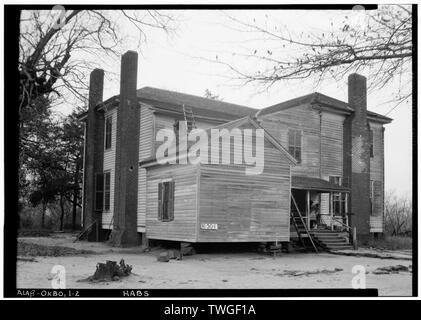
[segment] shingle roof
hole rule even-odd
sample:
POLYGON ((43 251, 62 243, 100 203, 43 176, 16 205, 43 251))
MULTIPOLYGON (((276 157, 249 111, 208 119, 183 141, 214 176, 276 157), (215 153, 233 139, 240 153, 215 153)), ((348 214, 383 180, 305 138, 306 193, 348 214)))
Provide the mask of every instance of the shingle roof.
POLYGON ((201 97, 177 92, 149 87, 145 87, 138 90, 137 93, 139 100, 144 103, 165 111, 171 111, 183 114, 183 103, 186 107, 190 107, 196 117, 202 117, 215 118, 223 120, 232 120, 253 114, 258 110, 249 107, 201 97))
POLYGON ((311 190, 320 191, 330 191, 334 192, 345 191, 345 192, 350 190, 349 189, 342 186, 337 185, 325 180, 318 178, 309 177, 301 176, 292 176, 291 187, 297 189, 311 190))

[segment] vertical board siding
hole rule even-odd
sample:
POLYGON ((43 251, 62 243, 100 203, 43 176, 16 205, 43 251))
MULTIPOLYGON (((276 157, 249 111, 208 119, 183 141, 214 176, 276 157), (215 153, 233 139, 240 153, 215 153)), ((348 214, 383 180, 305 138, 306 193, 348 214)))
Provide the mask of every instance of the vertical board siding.
MULTIPOLYGON (((152 110, 147 107, 148 106, 141 105, 140 116, 141 116, 140 120, 139 147, 139 161, 147 158, 152 156, 153 150, 153 146, 154 136, 153 138, 154 116, 152 110)), ((137 205, 138 203, 137 214, 137 226, 138 232, 144 232, 146 223, 146 169, 143 168, 139 168, 138 173, 138 198, 137 205)))
MULTIPOLYGON (((290 163, 280 151, 274 148, 272 144, 265 140, 264 169, 260 175, 245 175, 246 163, 240 164, 221 165, 213 164, 200 164, 200 179, 198 237, 198 242, 234 242, 273 241, 289 241, 290 179, 290 163), (217 230, 208 230, 200 228, 202 224, 217 224, 217 230)), ((231 164, 233 161, 233 142, 231 142, 231 164)))
POLYGON ((196 166, 190 165, 159 165, 147 169, 147 195, 146 218, 146 232, 149 239, 155 239, 192 242, 196 242, 197 210, 197 175, 198 170, 196 166), (158 187, 159 183, 171 179, 175 182, 174 205, 174 221, 163 222, 158 220, 158 187))
POLYGON ((117 117, 117 109, 115 108, 105 113, 105 120, 108 116, 112 116, 112 125, 111 148, 104 151, 104 156, 103 171, 110 171, 110 176, 111 180, 110 185, 110 210, 102 212, 102 229, 113 229, 113 220, 114 200, 115 178, 115 168, 116 146, 116 139, 117 117))

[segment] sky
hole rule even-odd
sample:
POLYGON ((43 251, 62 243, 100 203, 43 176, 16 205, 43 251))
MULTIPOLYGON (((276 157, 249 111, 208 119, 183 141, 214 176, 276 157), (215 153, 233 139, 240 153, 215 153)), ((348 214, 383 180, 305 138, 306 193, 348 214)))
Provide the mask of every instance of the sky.
MULTIPOLYGON (((259 86, 251 84, 245 85, 232 79, 232 75, 226 67, 213 61, 223 59, 235 63, 244 70, 254 70, 253 61, 238 58, 234 53, 244 52, 249 53, 255 50, 262 50, 271 45, 262 40, 255 34, 238 31, 227 15, 248 21, 255 19, 260 23, 265 23, 266 15, 294 34, 324 31, 336 26, 346 15, 352 19, 363 19, 360 13, 331 11, 276 11, 264 10, 252 11, 246 10, 226 12, 215 10, 178 10, 172 13, 176 16, 178 25, 174 33, 166 34, 159 30, 148 29, 146 42, 142 42, 140 50, 137 46, 137 30, 129 23, 122 24, 125 33, 134 37, 126 43, 124 49, 139 51, 138 88, 149 86, 203 96, 206 89, 220 96, 224 101, 252 107, 259 109, 316 91, 347 102, 347 78, 337 81, 329 80, 319 84, 314 79, 276 84, 266 90, 259 86)), ((386 126, 385 135, 385 191, 394 191, 401 196, 410 196, 412 192, 412 103, 403 103, 387 115, 395 120, 386 126)), ((391 100, 399 84, 396 82, 380 90, 368 93, 368 109, 381 114, 387 114, 395 105, 391 100)), ((106 78, 104 99, 119 93, 119 62, 114 60, 102 65, 106 72, 106 78)), ((69 107, 60 106, 60 112, 68 113, 69 107)), ((295 51, 291 50, 283 54, 293 55, 295 51)))

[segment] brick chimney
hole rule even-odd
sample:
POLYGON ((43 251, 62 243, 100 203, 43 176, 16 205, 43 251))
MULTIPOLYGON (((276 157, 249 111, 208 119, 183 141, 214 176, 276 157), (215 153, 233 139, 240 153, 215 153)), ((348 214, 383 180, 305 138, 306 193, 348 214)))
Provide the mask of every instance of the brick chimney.
POLYGON ((103 113, 96 111, 95 108, 103 99, 103 94, 104 72, 102 69, 95 69, 90 73, 89 92, 88 113, 85 130, 85 144, 84 167, 84 191, 83 214, 83 223, 84 229, 89 228, 94 221, 99 221, 97 225, 88 232, 88 241, 99 241, 99 231, 101 219, 101 212, 95 211, 95 177, 96 173, 102 173, 103 169, 103 145, 104 123, 103 113))
POLYGON ((351 224, 357 228, 357 234, 361 236, 369 235, 370 228, 369 223, 371 211, 371 206, 369 194, 370 192, 370 156, 369 125, 367 119, 367 81, 364 76, 357 74, 351 74, 348 78, 348 104, 354 110, 353 114, 346 119, 344 123, 344 176, 348 178, 351 191, 349 211, 353 214, 351 218, 351 224))
POLYGON ((139 138, 140 112, 137 100, 137 78, 138 54, 133 51, 129 51, 122 55, 120 89, 120 103, 117 110, 116 147, 115 170, 114 207, 114 215, 113 230, 110 237, 111 244, 115 246, 132 246, 138 244, 137 223, 137 206, 139 138))

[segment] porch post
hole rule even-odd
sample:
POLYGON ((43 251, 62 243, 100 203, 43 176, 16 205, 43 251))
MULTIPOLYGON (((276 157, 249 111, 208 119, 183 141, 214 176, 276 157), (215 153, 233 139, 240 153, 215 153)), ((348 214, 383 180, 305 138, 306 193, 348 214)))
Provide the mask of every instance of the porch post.
POLYGON ((307 213, 306 211, 307 217, 307 226, 309 230, 310 228, 310 192, 308 189, 306 192, 306 197, 307 203, 306 208, 307 206, 307 213))
POLYGON ((348 210, 348 194, 346 191, 345 196, 345 209, 346 225, 350 226, 349 225, 349 221, 348 210))
POLYGON ((331 226, 331 230, 333 231, 333 194, 334 193, 330 192, 330 214, 331 218, 330 222, 331 226))

